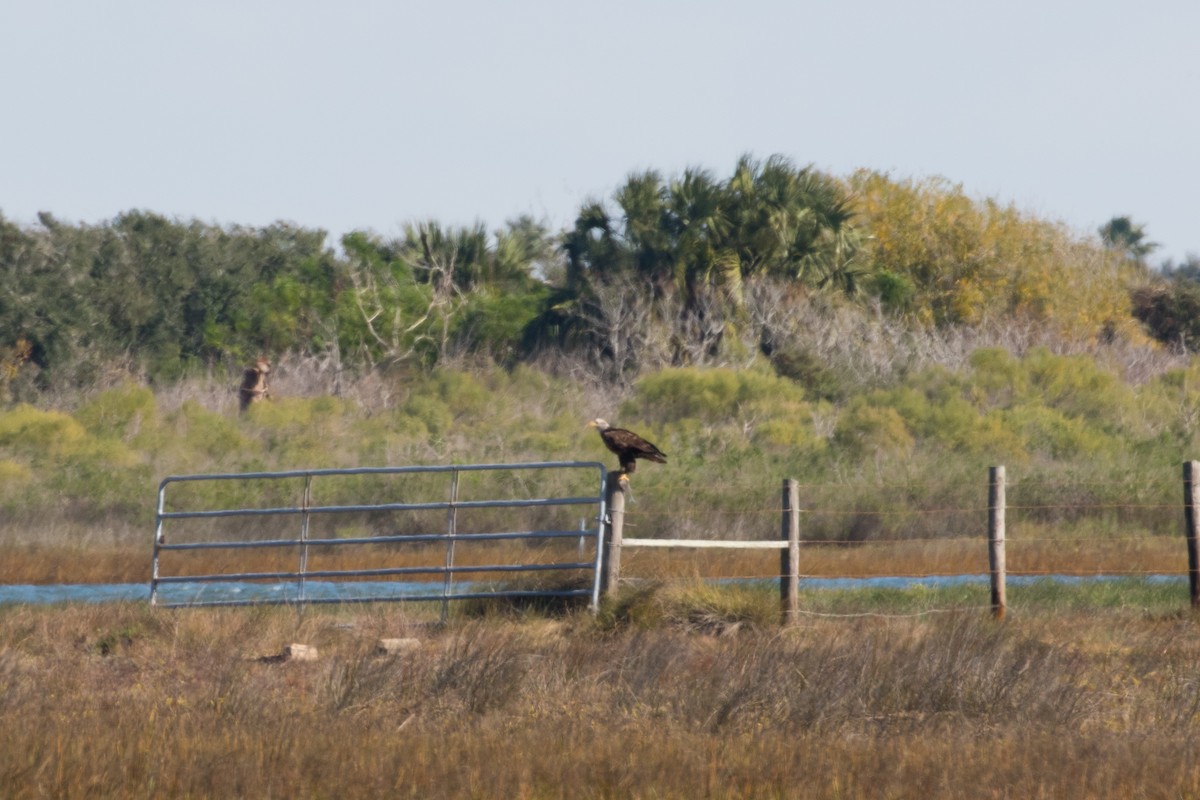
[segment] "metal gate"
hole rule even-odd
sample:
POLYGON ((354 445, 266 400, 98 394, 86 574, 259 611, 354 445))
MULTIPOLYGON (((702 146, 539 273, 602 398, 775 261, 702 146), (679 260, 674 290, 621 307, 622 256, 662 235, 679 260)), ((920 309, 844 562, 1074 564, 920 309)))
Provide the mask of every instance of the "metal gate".
POLYGON ((444 619, 449 601, 479 598, 588 597, 593 611, 599 602, 606 470, 599 462, 538 462, 522 464, 381 467, 170 476, 159 484, 150 593, 151 604, 164 607, 304 603, 351 603, 392 601, 441 602, 444 619))

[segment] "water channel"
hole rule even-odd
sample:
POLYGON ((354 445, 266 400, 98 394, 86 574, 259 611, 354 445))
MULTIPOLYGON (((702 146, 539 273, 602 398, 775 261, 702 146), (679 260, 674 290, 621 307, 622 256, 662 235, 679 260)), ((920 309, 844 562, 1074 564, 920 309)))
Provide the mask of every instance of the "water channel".
MULTIPOLYGON (((0 584, 0 604, 98 603, 120 601, 149 601, 149 583, 128 584, 81 584, 35 585, 0 584)), ((186 604, 197 601, 286 602, 295 600, 299 589, 296 583, 229 582, 225 583, 182 583, 159 587, 160 602, 186 604)), ((304 583, 305 597, 316 600, 352 602, 363 597, 387 598, 391 596, 411 599, 415 595, 428 595, 431 600, 438 599, 442 590, 442 583, 382 581, 334 582, 310 580, 304 583)), ((988 575, 965 574, 946 576, 885 576, 861 578, 801 578, 801 588, 807 590, 909 589, 919 587, 934 589, 965 585, 988 586, 988 575)), ((1103 581, 1128 580, 1127 576, 1072 576, 1060 575, 1038 576, 1010 576, 1005 581, 1010 588, 1046 581, 1069 584, 1103 581)), ((1158 574, 1141 577, 1149 583, 1176 583, 1185 587, 1187 575, 1158 574)), ((470 591, 470 583, 456 581, 455 590, 470 591)))

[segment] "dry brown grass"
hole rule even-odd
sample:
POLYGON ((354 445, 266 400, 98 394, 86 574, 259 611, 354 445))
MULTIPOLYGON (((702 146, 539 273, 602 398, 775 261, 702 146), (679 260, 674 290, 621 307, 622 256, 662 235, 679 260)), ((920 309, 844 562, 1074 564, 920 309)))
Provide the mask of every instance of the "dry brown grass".
MULTIPOLYGON (((1187 567, 1185 542, 1182 537, 1145 535, 1120 538, 1086 538, 1050 535, 1044 538, 1010 539, 1006 548, 1009 574, 1183 574, 1187 567)), ((986 573, 988 567, 986 542, 973 538, 892 541, 834 545, 802 544, 801 574, 822 577, 849 577, 887 575, 949 575, 986 573)), ((0 545, 0 583, 21 584, 80 583, 136 583, 149 581, 152 552, 150 546, 132 547, 127 544, 55 545, 0 545)), ((750 551, 625 548, 622 559, 623 574, 628 577, 683 578, 770 578, 778 575, 778 551, 750 551)), ((295 549, 167 552, 162 555, 162 574, 187 575, 296 569, 295 549)), ((310 569, 346 570, 440 564, 440 549, 431 546, 423 548, 367 549, 339 551, 314 549, 309 561, 310 569)), ((570 542, 562 552, 548 551, 540 557, 523 545, 496 545, 484 550, 460 549, 455 558, 460 565, 495 563, 526 563, 553 558, 568 560, 580 557, 570 542)))
POLYGON ((152 551, 149 545, 137 548, 119 544, 76 546, 68 544, 41 545, 35 544, 11 544, 0 548, 0 583, 12 584, 136 583, 149 581, 151 571, 152 551))
POLYGON ((397 607, 313 610, 265 609, 154 611, 141 604, 0 608, 0 784, 9 798, 171 796, 216 797, 1068 797, 1083 798, 1195 796, 1200 790, 1200 762, 1195 748, 1200 709, 1200 628, 1191 616, 1034 614, 1002 626, 974 613, 925 618, 815 621, 786 631, 750 625, 718 637, 677 622, 652 629, 601 625, 589 617, 463 620, 428 628, 397 607), (264 661, 292 641, 316 645, 322 656, 315 663, 264 661), (379 637, 415 636, 420 648, 392 658, 372 654, 379 637))
MULTIPOLYGON (((800 574, 816 577, 902 576, 980 574, 988 572, 987 543, 980 538, 910 540, 842 545, 801 545, 800 574)), ((1007 543, 1007 567, 1009 574, 1041 574, 1148 573, 1181 574, 1188 568, 1184 538, 1143 536, 1129 539, 1100 539, 1052 538, 1029 541, 1011 540, 1007 543)), ((624 548, 622 555, 622 573, 630 576, 750 578, 778 576, 779 565, 778 551, 735 551, 715 549, 678 550, 624 548)))

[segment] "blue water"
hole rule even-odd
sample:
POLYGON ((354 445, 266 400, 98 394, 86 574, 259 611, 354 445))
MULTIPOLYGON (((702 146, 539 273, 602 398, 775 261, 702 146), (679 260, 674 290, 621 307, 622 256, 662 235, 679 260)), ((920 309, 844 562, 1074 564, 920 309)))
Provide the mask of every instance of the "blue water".
MULTIPOLYGON (((129 584, 0 585, 0 604, 94 603, 120 601, 148 601, 150 596, 149 583, 129 584)), ((299 600, 299 586, 295 583, 266 584, 247 582, 220 582, 216 583, 184 583, 160 585, 158 589, 158 601, 163 604, 187 604, 199 601, 236 602, 257 601, 286 602, 299 600)), ((348 583, 309 581, 304 584, 304 597, 314 600, 337 600, 350 601, 367 597, 382 599, 409 598, 426 595, 434 599, 441 595, 442 583, 374 582, 369 581, 348 583)), ((455 583, 456 590, 466 590, 466 584, 455 583)))
MULTIPOLYGON (((120 601, 149 601, 149 583, 132 584, 0 585, 0 604, 98 603, 120 601)), ((159 586, 159 602, 166 604, 185 604, 199 601, 296 601, 298 584, 220 583, 197 584, 181 583, 159 586)), ((383 599, 429 595, 431 599, 438 599, 442 589, 441 583, 384 582, 372 581, 335 583, 309 580, 304 588, 306 598, 317 600, 353 600, 368 597, 383 599)), ((985 574, 920 577, 822 578, 805 578, 800 582, 803 589, 849 590, 873 588, 906 589, 918 587, 939 588, 963 585, 987 585, 989 580, 985 574)), ((1069 584, 1128 579, 1121 576, 1009 576, 1006 582, 1009 586, 1027 585, 1041 581, 1069 584)), ((1186 575, 1150 575, 1143 579, 1153 583, 1186 583, 1186 575)), ((473 585, 464 582, 454 584, 457 591, 471 591, 473 585)))

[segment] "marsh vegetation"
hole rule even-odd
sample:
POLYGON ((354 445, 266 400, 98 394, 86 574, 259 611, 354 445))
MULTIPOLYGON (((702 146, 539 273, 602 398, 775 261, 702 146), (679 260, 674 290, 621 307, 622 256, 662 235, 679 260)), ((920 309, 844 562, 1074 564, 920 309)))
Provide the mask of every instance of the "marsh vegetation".
POLYGON ((1068 796, 1084 798, 1189 796, 1200 790, 1195 738, 1200 707, 1200 631, 1173 599, 1128 588, 1116 608, 1060 588, 1029 596, 1022 612, 999 626, 977 611, 920 615, 921 609, 956 601, 904 593, 841 598, 840 611, 881 612, 864 616, 814 617, 781 632, 770 593, 723 593, 695 586, 647 588, 599 614, 531 615, 499 609, 455 617, 443 628, 393 606, 342 610, 265 609, 154 611, 140 604, 0 609, 0 686, 6 724, 0 732, 0 775, 7 797, 141 796, 682 797, 889 797, 1068 796), (319 660, 299 663, 270 658, 298 640, 318 647, 319 660), (392 657, 375 653, 380 637, 414 637, 420 645, 392 657))

